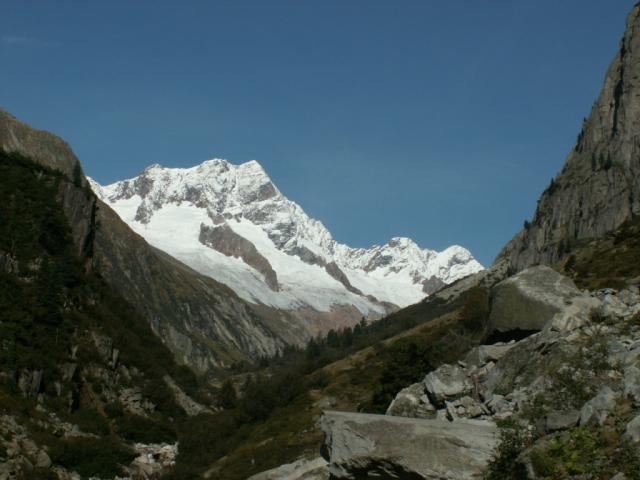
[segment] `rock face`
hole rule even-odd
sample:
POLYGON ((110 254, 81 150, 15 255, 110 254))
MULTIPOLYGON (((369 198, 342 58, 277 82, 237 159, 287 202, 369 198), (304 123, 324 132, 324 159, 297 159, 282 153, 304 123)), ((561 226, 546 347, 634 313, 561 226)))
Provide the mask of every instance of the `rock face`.
POLYGON ((507 260, 516 272, 537 263, 548 264, 558 260, 568 252, 577 239, 600 237, 640 212, 640 114, 640 78, 639 74, 640 50, 640 6, 636 5, 628 16, 626 30, 618 52, 607 72, 603 89, 580 133, 574 149, 569 155, 563 168, 542 195, 532 221, 503 250, 498 258, 507 260))
POLYGON ((497 442, 497 427, 489 422, 466 420, 453 423, 436 420, 422 420, 376 415, 335 412, 325 412, 319 422, 326 436, 322 451, 329 462, 329 470, 333 478, 342 479, 376 478, 397 479, 452 479, 460 480, 478 478, 489 459, 497 442))
POLYGON ((516 330, 527 331, 541 331, 555 316, 557 326, 563 328, 572 322, 578 323, 582 320, 586 320, 591 309, 599 306, 599 302, 578 290, 572 280, 545 266, 539 266, 530 268, 499 283, 494 289, 489 324, 489 329, 503 332, 516 330), (572 310, 566 308, 570 305, 574 305, 572 310))
POLYGON ((216 250, 228 256, 240 258, 248 265, 252 267, 263 275, 265 283, 274 291, 278 291, 278 284, 277 275, 267 259, 260 254, 253 243, 236 233, 226 224, 214 227, 201 224, 199 239, 200 243, 216 250))
POLYGON ((0 148, 8 152, 16 152, 32 158, 45 166, 59 170, 66 174, 69 178, 73 178, 75 169, 80 175, 82 171, 79 162, 68 144, 58 137, 48 132, 33 129, 18 120, 6 111, 0 109, 0 148))

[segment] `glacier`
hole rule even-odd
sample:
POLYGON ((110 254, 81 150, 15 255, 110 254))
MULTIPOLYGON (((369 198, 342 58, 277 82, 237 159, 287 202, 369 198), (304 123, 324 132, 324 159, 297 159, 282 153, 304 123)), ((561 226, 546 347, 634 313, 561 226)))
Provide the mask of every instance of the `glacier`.
POLYGON ((212 159, 190 168, 168 168, 155 164, 146 168, 139 176, 102 186, 90 178, 91 186, 97 196, 111 207, 136 232, 152 245, 166 252, 199 272, 225 284, 247 301, 290 311, 311 312, 330 312, 341 306, 354 307, 357 316, 375 319, 397 309, 417 302, 440 287, 483 269, 466 248, 455 245, 440 252, 420 247, 409 238, 395 237, 386 244, 365 248, 353 248, 337 242, 320 221, 309 217, 299 205, 285 197, 276 187, 260 164, 255 160, 236 165, 222 159, 212 159))

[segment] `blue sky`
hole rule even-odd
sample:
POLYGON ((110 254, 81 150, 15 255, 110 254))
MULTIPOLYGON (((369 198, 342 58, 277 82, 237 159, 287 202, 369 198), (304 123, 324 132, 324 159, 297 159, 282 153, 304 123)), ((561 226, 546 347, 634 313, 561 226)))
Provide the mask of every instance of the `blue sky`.
POLYGON ((392 236, 410 236, 422 246, 441 249, 456 242, 470 249, 482 263, 489 265, 499 250, 532 214, 539 194, 562 165, 597 94, 623 32, 625 18, 635 0, 494 0, 490 2, 417 0, 254 0, 110 2, 0 0, 0 106, 33 126, 59 134, 72 144, 87 173, 103 183, 135 175, 147 165, 190 166, 218 156, 237 163, 257 158, 282 192, 327 226, 338 240, 357 247, 386 242, 392 236))

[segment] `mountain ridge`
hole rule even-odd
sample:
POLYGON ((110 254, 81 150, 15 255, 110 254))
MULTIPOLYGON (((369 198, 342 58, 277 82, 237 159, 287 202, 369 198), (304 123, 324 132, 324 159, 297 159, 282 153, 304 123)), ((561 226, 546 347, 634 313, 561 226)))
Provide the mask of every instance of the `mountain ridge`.
POLYGON ((256 160, 236 165, 222 159, 212 159, 190 168, 169 168, 154 164, 144 169, 139 176, 103 186, 90 179, 93 190, 107 203, 137 232, 157 247, 169 253, 198 271, 228 285, 245 300, 291 310, 308 306, 320 312, 331 311, 335 305, 354 305, 362 315, 376 318, 396 308, 414 303, 445 285, 482 269, 467 249, 456 245, 439 252, 421 248, 407 237, 394 237, 386 245, 375 245, 369 248, 353 248, 337 242, 321 222, 308 216, 300 206, 283 195, 256 160), (318 288, 325 293, 323 300, 318 299, 318 288), (309 288, 300 287, 304 283, 309 283, 309 288))

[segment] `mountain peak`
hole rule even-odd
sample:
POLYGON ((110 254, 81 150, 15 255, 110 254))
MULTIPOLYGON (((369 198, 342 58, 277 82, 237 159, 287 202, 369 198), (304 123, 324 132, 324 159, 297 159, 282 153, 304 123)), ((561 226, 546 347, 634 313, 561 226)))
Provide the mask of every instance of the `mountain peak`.
POLYGON ((143 173, 152 172, 150 171, 161 170, 165 168, 161 165, 157 163, 155 163, 146 167, 142 172, 143 173))
POLYGON ((168 252, 197 270, 227 284, 246 300, 286 309, 308 308, 328 313, 340 305, 350 305, 361 316, 385 314, 388 304, 404 306, 421 300, 427 292, 423 282, 434 277, 446 284, 483 268, 465 249, 464 254, 442 253, 420 248, 410 237, 392 237, 387 245, 356 249, 336 242, 320 221, 310 218, 301 207, 281 194, 258 161, 253 160, 237 165, 221 159, 212 159, 190 168, 149 167, 142 176, 103 187, 92 183, 95 192, 109 203, 130 226, 155 246, 168 252))
POLYGON ((395 247, 403 249, 413 247, 420 248, 413 240, 407 237, 392 237, 388 243, 388 246, 395 247))

